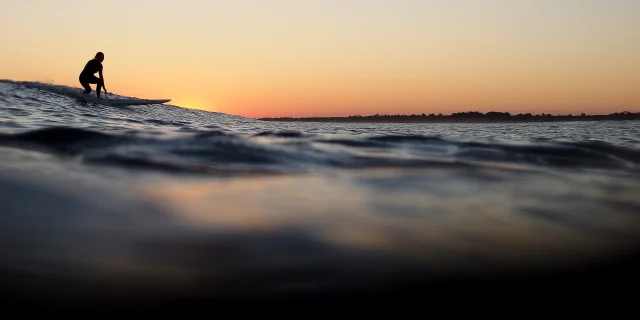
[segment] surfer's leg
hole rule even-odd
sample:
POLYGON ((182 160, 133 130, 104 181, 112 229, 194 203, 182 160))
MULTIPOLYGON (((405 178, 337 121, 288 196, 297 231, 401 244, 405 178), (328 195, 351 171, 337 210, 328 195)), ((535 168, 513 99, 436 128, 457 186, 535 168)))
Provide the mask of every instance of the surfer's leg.
POLYGON ((82 86, 85 90, 84 91, 85 94, 87 94, 91 92, 91 88, 89 84, 89 81, 81 74, 79 77, 79 81, 82 86))
POLYGON ((100 95, 102 84, 101 80, 95 76, 91 75, 93 76, 87 77, 86 81, 89 83, 96 84, 96 95, 99 99, 100 95))
POLYGON ((102 85, 102 81, 99 79, 98 79, 96 87, 96 94, 99 99, 100 97, 100 96, 102 85))
POLYGON ((85 91, 83 93, 87 94, 91 92, 92 90, 88 82, 81 82, 81 84, 85 89, 85 91))

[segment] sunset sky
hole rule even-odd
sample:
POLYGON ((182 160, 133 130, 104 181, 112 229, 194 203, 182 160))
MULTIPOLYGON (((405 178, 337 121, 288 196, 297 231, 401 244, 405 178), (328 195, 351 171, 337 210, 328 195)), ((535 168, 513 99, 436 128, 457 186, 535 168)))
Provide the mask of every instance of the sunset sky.
POLYGON ((99 51, 105 52, 104 71, 107 89, 113 93, 144 98, 171 98, 171 104, 250 117, 367 115, 374 114, 449 113, 463 111, 497 111, 563 114, 584 112, 594 114, 640 110, 640 1, 630 0, 208 0, 111 0, 104 1, 69 0, 1 0, 0 5, 0 79, 38 81, 80 87, 77 78, 85 63, 99 51))

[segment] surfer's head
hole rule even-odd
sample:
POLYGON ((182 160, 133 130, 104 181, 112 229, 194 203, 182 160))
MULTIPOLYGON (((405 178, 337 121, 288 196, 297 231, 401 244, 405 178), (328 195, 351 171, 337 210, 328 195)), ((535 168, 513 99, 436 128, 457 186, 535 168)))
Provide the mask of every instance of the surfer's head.
POLYGON ((99 60, 101 63, 104 59, 104 54, 101 52, 97 52, 95 58, 99 60))

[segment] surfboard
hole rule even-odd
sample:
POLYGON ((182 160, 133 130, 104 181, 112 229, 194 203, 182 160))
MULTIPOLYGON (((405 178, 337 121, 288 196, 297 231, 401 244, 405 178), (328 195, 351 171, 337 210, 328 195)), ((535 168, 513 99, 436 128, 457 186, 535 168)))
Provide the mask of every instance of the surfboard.
POLYGON ((109 99, 107 98, 99 99, 95 96, 87 94, 80 97, 80 100, 87 102, 91 102, 104 105, 115 106, 141 105, 158 104, 166 103, 172 100, 168 99, 109 99))

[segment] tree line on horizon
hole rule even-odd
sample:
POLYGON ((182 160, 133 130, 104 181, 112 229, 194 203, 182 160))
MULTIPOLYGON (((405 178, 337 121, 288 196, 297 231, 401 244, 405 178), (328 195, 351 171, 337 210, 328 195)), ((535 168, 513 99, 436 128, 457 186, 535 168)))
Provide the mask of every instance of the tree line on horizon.
POLYGON ((634 113, 627 111, 613 113, 606 115, 588 115, 584 113, 577 115, 570 114, 566 115, 555 115, 543 113, 539 114, 525 113, 520 113, 513 115, 508 112, 502 112, 492 111, 485 113, 474 111, 469 111, 467 112, 458 112, 447 115, 432 113, 428 115, 424 113, 420 114, 378 114, 365 116, 359 115, 352 115, 344 117, 276 117, 259 118, 262 120, 288 120, 311 119, 381 119, 392 118, 396 119, 431 118, 469 119, 476 119, 489 118, 496 119, 517 118, 521 119, 534 118, 541 118, 560 117, 564 118, 581 117, 626 117, 640 118, 640 112, 634 113))

